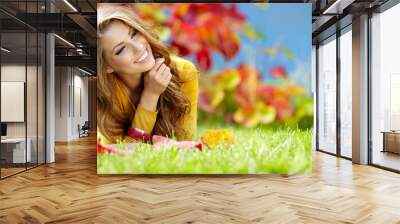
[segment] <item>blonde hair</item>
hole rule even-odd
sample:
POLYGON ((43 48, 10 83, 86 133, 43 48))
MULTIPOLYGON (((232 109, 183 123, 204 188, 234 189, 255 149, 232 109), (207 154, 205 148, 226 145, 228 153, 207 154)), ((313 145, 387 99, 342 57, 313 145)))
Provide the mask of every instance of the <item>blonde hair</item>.
MULTIPOLYGON (((155 58, 162 57, 165 59, 165 64, 170 67, 172 75, 171 81, 166 89, 160 96, 157 107, 158 113, 155 125, 153 129, 152 134, 167 136, 175 135, 176 136, 186 136, 185 132, 180 126, 178 121, 190 110, 190 102, 180 89, 182 82, 179 77, 175 63, 172 63, 169 50, 159 41, 159 37, 136 16, 131 8, 120 6, 112 6, 108 5, 98 8, 97 29, 97 59, 98 85, 97 102, 98 106, 97 115, 99 131, 111 142, 115 142, 123 137, 131 126, 135 112, 136 107, 132 101, 129 93, 124 86, 124 84, 117 74, 107 74, 105 71, 105 63, 103 57, 103 50, 100 41, 102 35, 112 21, 120 21, 133 28, 144 36, 150 45, 155 58)), ((143 81, 138 88, 143 89, 143 81)))

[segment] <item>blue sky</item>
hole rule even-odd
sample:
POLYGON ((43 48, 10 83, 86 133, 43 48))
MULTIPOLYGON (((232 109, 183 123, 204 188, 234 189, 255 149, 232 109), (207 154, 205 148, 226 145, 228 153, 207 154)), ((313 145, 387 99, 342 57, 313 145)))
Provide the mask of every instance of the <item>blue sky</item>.
MULTIPOLYGON (((240 52, 234 59, 227 63, 221 55, 213 54, 214 66, 212 70, 219 71, 226 67, 236 67, 239 63, 243 62, 254 65, 263 75, 265 81, 272 81, 268 73, 270 69, 277 65, 283 65, 288 71, 290 77, 297 81, 301 82, 300 85, 310 83, 311 77, 311 28, 312 15, 311 10, 311 4, 275 3, 270 3, 266 9, 261 9, 254 4, 242 3, 237 5, 239 6, 239 10, 247 16, 249 22, 255 30, 264 34, 267 40, 250 41, 247 37, 241 36, 242 43, 240 52), (281 45, 288 47, 289 50, 293 52, 295 58, 294 62, 289 60, 281 54, 274 58, 269 57, 259 53, 257 49, 276 46, 281 45)), ((304 87, 309 88, 309 86, 304 87)))

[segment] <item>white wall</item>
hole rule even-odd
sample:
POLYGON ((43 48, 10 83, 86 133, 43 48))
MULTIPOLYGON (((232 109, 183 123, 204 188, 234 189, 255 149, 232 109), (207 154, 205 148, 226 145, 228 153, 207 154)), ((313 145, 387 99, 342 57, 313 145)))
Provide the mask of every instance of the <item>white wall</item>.
POLYGON ((25 82, 25 65, 2 65, 1 68, 1 75, 2 81, 21 81, 25 82))
POLYGON ((55 141, 68 141, 68 115, 69 117, 68 110, 69 107, 68 102, 69 98, 68 93, 69 82, 68 69, 67 67, 56 67, 55 70, 55 141))
POLYGON ((88 77, 84 77, 80 75, 84 74, 79 71, 80 70, 75 70, 74 81, 73 86, 74 84, 74 93, 73 91, 74 96, 72 96, 74 100, 74 106, 73 110, 76 112, 73 114, 71 135, 75 137, 78 137, 78 130, 77 128, 78 124, 83 125, 85 121, 88 121, 88 77), (79 72, 77 76, 77 71, 79 72))
MULTIPOLYGON (((7 137, 12 138, 25 138, 25 134, 29 140, 31 150, 32 160, 30 161, 36 162, 36 159, 39 158, 39 163, 43 163, 45 158, 44 153, 45 142, 44 135, 45 134, 44 127, 45 123, 44 118, 44 92, 43 85, 44 87, 42 68, 30 65, 27 66, 19 64, 3 64, 1 67, 1 80, 14 82, 17 81, 26 83, 26 108, 24 105, 21 113, 26 113, 27 117, 26 121, 20 122, 7 122, 7 137), (27 82, 25 79, 27 76, 27 82)), ((13 112, 8 110, 13 110, 10 108, 1 108, 2 111, 13 112)), ((1 97, 7 97, 6 95, 1 97)))
POLYGON ((67 141, 79 138, 78 128, 78 124, 83 125, 88 119, 88 78, 81 72, 75 68, 67 67, 56 67, 56 82, 55 105, 56 126, 55 141, 67 141))
MULTIPOLYGON (((25 68, 26 70, 25 65, 19 65, 16 64, 12 65, 2 65, 1 68, 1 80, 4 81, 18 81, 25 82, 25 75, 26 73, 25 68)), ((13 122, 11 123, 7 123, 7 136, 10 137, 25 137, 25 123, 23 122, 13 122)), ((7 108, 1 108, 1 110, 7 110, 7 108)))
MULTIPOLYGON (((31 76, 33 73, 36 77, 36 66, 29 66, 25 67, 25 65, 11 64, 1 65, 1 81, 11 81, 26 82, 25 78, 26 72, 26 68, 28 73, 27 99, 27 115, 28 129, 32 127, 35 132, 35 138, 36 136, 36 124, 37 118, 36 109, 37 105, 36 88, 36 79, 33 79, 31 76)), ((7 135, 10 137, 25 137, 25 122, 7 122, 7 135)), ((1 110, 6 110, 9 108, 1 108, 1 110)), ((28 131, 28 138, 30 132, 28 131)))

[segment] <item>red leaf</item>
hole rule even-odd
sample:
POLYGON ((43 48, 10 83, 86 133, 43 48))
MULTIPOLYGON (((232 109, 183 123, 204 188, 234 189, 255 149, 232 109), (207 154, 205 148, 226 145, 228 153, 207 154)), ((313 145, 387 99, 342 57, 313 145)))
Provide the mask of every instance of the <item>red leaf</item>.
POLYGON ((226 59, 230 60, 231 59, 236 55, 239 50, 239 46, 238 39, 235 34, 231 32, 225 27, 221 27, 221 28, 217 30, 218 45, 218 49, 219 49, 226 59))
POLYGON ((208 48, 203 47, 201 50, 196 53, 196 61, 200 68, 204 70, 208 70, 212 65, 210 51, 209 52, 208 48))
POLYGON ((208 98, 206 93, 200 89, 198 99, 198 104, 199 108, 200 108, 205 111, 210 113, 215 112, 215 108, 212 106, 210 100, 208 98))
POLYGON ((275 88, 275 86, 271 85, 264 85, 260 87, 259 91, 261 96, 265 97, 266 98, 270 97, 274 94, 275 88))
POLYGON ((242 107, 249 108, 253 108, 255 105, 257 98, 257 90, 259 85, 260 75, 256 68, 251 67, 248 65, 244 64, 240 64, 238 70, 241 78, 241 82, 237 85, 235 93, 235 98, 237 103, 242 107))
POLYGON ((287 77, 287 73, 286 69, 282 66, 277 66, 273 68, 272 68, 270 72, 270 74, 273 76, 271 77, 278 78, 285 78, 287 77))
POLYGON ((178 49, 179 55, 184 56, 186 56, 190 54, 190 50, 186 47, 180 44, 173 40, 171 43, 171 47, 178 49))
POLYGON ((274 98, 269 101, 270 106, 274 107, 276 109, 277 113, 277 120, 280 121, 287 117, 288 117, 292 116, 293 112, 292 106, 291 105, 289 99, 281 98, 274 98))

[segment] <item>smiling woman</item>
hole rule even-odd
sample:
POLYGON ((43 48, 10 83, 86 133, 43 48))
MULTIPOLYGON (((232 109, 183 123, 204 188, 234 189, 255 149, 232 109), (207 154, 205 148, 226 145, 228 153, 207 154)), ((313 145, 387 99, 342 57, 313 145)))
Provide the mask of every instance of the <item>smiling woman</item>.
POLYGON ((101 144, 115 143, 119 140, 127 142, 135 141, 132 133, 139 129, 148 134, 154 134, 166 136, 175 136, 179 140, 192 138, 196 130, 198 87, 198 71, 192 63, 176 56, 171 55, 167 48, 160 42, 158 36, 138 18, 134 14, 131 9, 121 6, 107 6, 98 7, 98 66, 98 137, 101 144))

